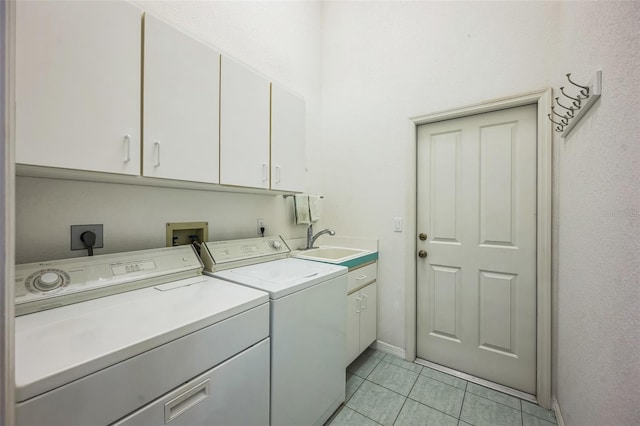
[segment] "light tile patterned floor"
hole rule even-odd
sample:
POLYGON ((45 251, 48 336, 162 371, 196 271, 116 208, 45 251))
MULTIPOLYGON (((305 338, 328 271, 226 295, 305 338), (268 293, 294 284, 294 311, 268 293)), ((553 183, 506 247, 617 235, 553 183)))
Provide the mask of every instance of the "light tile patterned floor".
POLYGON ((368 349, 347 368, 346 402, 326 424, 333 426, 359 426, 363 425, 412 426, 552 426, 556 424, 554 413, 529 402, 492 390, 444 373, 403 360, 392 355, 368 349))

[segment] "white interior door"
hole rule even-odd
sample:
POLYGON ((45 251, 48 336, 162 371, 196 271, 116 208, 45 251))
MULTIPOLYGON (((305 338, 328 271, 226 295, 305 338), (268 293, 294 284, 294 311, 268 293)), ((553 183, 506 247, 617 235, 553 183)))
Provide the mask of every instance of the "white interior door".
POLYGON ((423 125, 418 128, 418 178, 417 229, 419 234, 417 240, 417 357, 531 394, 536 392, 536 105, 515 108, 423 125))

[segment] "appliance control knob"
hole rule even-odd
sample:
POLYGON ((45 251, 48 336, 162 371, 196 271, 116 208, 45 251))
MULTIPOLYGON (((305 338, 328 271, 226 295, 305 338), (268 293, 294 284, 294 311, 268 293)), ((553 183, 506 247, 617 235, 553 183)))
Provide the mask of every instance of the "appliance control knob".
POLYGON ((58 273, 54 272, 46 272, 36 279, 33 285, 38 289, 42 291, 46 291, 51 290, 56 288, 60 285, 62 281, 62 277, 58 273))
POLYGON ((273 240, 270 244, 272 248, 276 250, 280 250, 282 247, 281 241, 273 240))

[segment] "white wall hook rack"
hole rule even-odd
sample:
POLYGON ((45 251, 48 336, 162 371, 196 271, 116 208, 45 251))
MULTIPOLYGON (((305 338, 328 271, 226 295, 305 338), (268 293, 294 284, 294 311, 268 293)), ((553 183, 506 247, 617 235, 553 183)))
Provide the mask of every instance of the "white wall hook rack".
POLYGON ((573 128, 600 97, 602 93, 602 71, 598 70, 587 85, 582 85, 575 82, 571 79, 571 72, 566 75, 568 81, 570 85, 566 91, 564 86, 559 88, 562 95, 562 103, 561 96, 555 97, 556 105, 551 107, 552 114, 548 114, 549 120, 556 125, 555 130, 561 134, 561 137, 566 138, 573 128))

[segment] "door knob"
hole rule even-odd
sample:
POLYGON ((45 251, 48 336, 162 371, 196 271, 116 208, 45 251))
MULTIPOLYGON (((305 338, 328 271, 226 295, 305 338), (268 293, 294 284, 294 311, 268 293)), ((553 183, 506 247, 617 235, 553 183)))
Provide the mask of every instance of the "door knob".
POLYGON ((421 258, 426 258, 427 256, 427 251, 423 250, 421 250, 418 252, 418 256, 421 258))
POLYGON ((418 236, 421 241, 423 241, 427 240, 428 237, 427 234, 423 233, 420 233, 419 236, 418 236))

